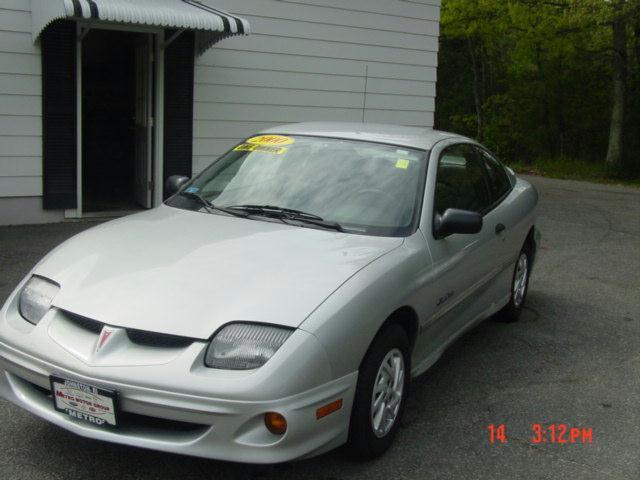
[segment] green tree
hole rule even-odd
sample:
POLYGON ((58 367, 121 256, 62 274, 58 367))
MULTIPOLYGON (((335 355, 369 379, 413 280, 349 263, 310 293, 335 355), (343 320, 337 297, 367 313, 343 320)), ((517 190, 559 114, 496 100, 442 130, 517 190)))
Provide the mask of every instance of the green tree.
MULTIPOLYGON (((633 155, 639 145, 640 121, 639 106, 640 15, 639 0, 443 0, 441 46, 436 119, 438 128, 452 129, 482 140, 504 157, 515 160, 533 161, 540 158, 571 157, 593 162, 607 162, 618 167, 623 164, 624 153, 636 174, 640 174, 638 158, 633 155)), ((634 173, 632 168, 627 168, 626 173, 634 173)))

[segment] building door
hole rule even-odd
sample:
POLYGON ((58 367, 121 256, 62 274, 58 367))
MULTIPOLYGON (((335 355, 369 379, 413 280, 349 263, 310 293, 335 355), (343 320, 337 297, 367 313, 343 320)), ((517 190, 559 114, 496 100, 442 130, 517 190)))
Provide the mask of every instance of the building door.
POLYGON ((91 29, 82 40, 82 125, 81 203, 83 216, 117 214, 152 207, 153 128, 154 82, 152 59, 153 36, 147 33, 97 29, 91 29))
POLYGON ((152 146, 153 136, 153 66, 152 62, 153 40, 152 35, 142 35, 137 38, 135 50, 136 101, 135 110, 135 202, 145 208, 152 208, 152 172, 153 150, 152 146))
POLYGON ((192 168, 194 90, 194 65, 196 54, 195 32, 189 31, 164 30, 134 26, 126 28, 114 25, 91 25, 62 20, 54 22, 43 31, 41 38, 42 57, 43 121, 43 206, 47 211, 64 209, 66 218, 120 214, 161 204, 167 193, 163 188, 165 179, 174 174, 191 176, 192 168))

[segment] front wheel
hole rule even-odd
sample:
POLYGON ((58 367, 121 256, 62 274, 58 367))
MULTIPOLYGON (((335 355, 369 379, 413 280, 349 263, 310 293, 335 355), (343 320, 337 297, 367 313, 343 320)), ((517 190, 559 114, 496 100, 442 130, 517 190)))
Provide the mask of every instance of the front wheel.
POLYGON ((508 304, 495 315, 497 319, 504 322, 513 322, 517 321, 523 308, 528 289, 532 256, 531 249, 528 244, 523 247, 520 253, 514 269, 511 287, 511 296, 508 304))
POLYGON ((379 332, 369 349, 361 365, 351 417, 349 437, 349 453, 361 459, 372 459, 381 455, 390 447, 397 431, 403 414, 410 376, 410 368, 409 341, 403 328, 397 325, 390 325, 379 332))

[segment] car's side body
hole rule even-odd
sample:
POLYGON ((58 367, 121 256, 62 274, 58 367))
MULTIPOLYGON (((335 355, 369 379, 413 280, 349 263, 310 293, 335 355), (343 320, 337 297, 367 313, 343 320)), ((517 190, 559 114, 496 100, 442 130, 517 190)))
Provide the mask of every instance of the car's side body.
POLYGON ((481 232, 467 235, 455 234, 439 240, 434 234, 435 204, 439 160, 449 147, 462 144, 482 148, 470 139, 451 134, 402 127, 332 124, 305 124, 273 128, 262 133, 316 136, 384 143, 423 150, 428 162, 418 224, 411 234, 402 238, 359 235, 186 211, 166 206, 103 225, 75 237, 44 258, 14 291, 0 312, 0 394, 25 409, 71 431, 87 437, 160 450, 219 459, 257 463, 273 463, 316 455, 347 442, 351 410, 363 358, 383 327, 391 322, 401 324, 412 343, 411 373, 416 376, 430 367, 452 341, 466 330, 504 307, 509 301, 515 262, 526 241, 536 251, 535 221, 537 193, 529 183, 509 173, 510 191, 484 214, 481 232), (280 325, 296 330, 265 365, 255 370, 235 371, 206 368, 203 359, 212 336, 227 323, 240 321, 280 325), (122 414, 163 420, 167 426, 153 431, 132 421, 116 432, 77 422, 50 407, 50 375, 60 376, 117 391, 122 414), (62 286, 58 296, 37 326, 25 321, 17 309, 22 289, 32 274, 48 278, 62 286), (190 338, 186 345, 165 350, 135 342, 130 335, 131 330, 190 338), (263 415, 270 410, 284 414, 290 426, 285 436, 277 437, 264 430, 263 415), (118 341, 101 353, 95 347, 100 332, 85 328, 87 322, 114 327, 118 341), (316 417, 318 408, 339 398, 341 408, 323 418, 316 417), (173 430, 186 422, 193 429, 173 430))
POLYGON ((368 266, 333 294, 300 327, 314 334, 328 350, 336 376, 346 374, 348 369, 362 359, 372 339, 386 321, 397 321, 406 326, 414 342, 412 375, 419 375, 430 367, 456 338, 479 322, 494 314, 508 302, 513 269, 519 252, 527 239, 537 243, 535 232, 537 193, 529 183, 512 175, 512 190, 502 202, 484 216, 482 232, 475 235, 454 235, 443 241, 435 239, 433 234, 434 198, 437 171, 434 167, 445 148, 462 143, 480 145, 468 139, 454 136, 438 141, 431 149, 419 229, 404 240, 403 244, 368 266), (497 223, 506 224, 504 233, 496 234, 495 229, 497 223))

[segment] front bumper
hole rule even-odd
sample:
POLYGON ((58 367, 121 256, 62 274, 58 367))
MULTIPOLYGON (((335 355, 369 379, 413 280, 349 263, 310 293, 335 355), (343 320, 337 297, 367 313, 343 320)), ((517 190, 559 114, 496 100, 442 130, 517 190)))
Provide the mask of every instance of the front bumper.
POLYGON ((172 352, 169 357, 133 356, 146 360, 146 365, 111 365, 108 358, 88 363, 77 358, 83 352, 72 352, 51 337, 61 325, 61 312, 52 309, 35 328, 20 318, 10 299, 0 315, 0 396, 40 417, 81 436, 144 448, 222 460, 252 463, 278 463, 320 454, 339 446, 347 440, 350 415, 357 379, 357 371, 336 380, 331 378, 325 353, 312 335, 298 330, 265 366, 253 372, 229 372, 206 369, 201 362, 206 342, 195 342, 183 351, 172 352), (119 427, 107 429, 74 419, 54 409, 50 391, 50 374, 118 392, 119 427), (279 412, 287 418, 288 430, 282 437, 271 434, 264 425, 264 412, 279 412), (316 409, 338 399, 344 400, 341 409, 321 419, 316 420, 316 409))
POLYGON ((40 364, 38 371, 27 368, 14 361, 17 355, 9 353, 1 344, 0 395, 28 411, 72 432, 85 437, 144 448, 221 460, 251 463, 276 463, 318 455, 341 445, 347 440, 350 411, 357 377, 355 373, 295 396, 267 402, 232 402, 209 398, 184 396, 163 391, 143 389, 85 376, 50 365, 40 364), (50 372, 61 373, 67 378, 116 390, 120 393, 120 410, 126 414, 120 427, 110 430, 77 421, 53 408, 47 378, 50 372), (263 416, 266 411, 277 411, 287 418, 289 429, 284 436, 278 437, 269 433, 264 427, 263 416), (337 398, 344 398, 344 404, 341 410, 318 421, 314 416, 317 408, 337 398))

